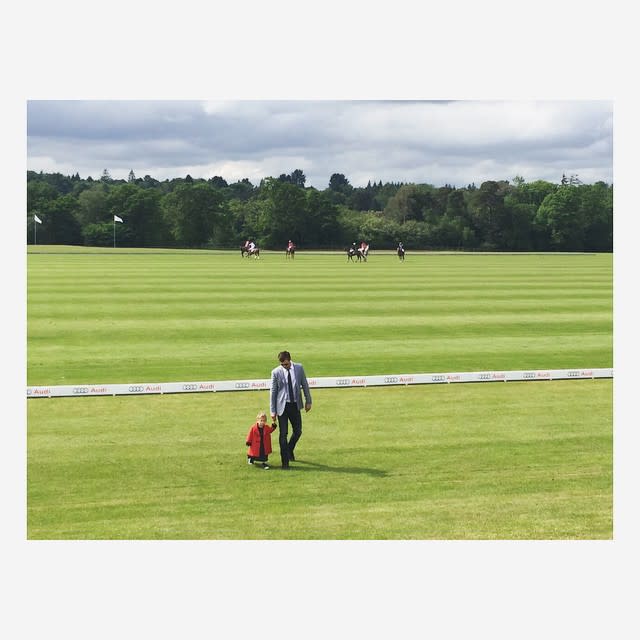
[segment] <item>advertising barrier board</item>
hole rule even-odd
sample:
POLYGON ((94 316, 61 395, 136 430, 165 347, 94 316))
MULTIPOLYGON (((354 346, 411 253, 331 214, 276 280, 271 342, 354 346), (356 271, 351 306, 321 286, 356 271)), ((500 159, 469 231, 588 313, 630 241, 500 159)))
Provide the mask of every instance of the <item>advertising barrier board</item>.
MULTIPOLYGON (((398 374, 363 376, 320 377, 308 378, 309 388, 341 388, 379 386, 396 386, 422 384, 439 384, 488 382, 532 381, 613 378, 613 368, 587 368, 585 369, 567 369, 516 371, 492 371, 445 373, 398 374)), ((118 384, 43 386, 27 386, 27 398, 68 397, 78 397, 186 393, 270 390, 270 379, 217 381, 144 383, 118 384)))

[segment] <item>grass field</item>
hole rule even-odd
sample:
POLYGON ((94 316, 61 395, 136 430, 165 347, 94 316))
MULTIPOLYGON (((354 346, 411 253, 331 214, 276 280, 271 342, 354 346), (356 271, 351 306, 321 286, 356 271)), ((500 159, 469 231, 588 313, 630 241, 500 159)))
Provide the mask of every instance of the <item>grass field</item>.
MULTIPOLYGON (((249 468, 245 461, 244 438, 256 411, 269 408, 267 392, 104 398, 39 399, 27 401, 28 538, 39 539, 611 539, 613 532, 612 382, 606 379, 555 382, 430 385, 402 388, 316 389, 313 410, 305 416, 298 461, 289 473, 249 468)), ((603 255, 408 255, 403 265, 392 255, 372 255, 367 264, 347 264, 344 255, 300 253, 293 262, 268 252, 259 262, 220 252, 66 252, 40 247, 28 257, 28 384, 57 384, 220 379, 268 377, 278 351, 287 347, 311 376, 612 366, 612 256, 603 255)))
POLYGON ((244 441, 251 419, 261 407, 268 407, 268 392, 104 398, 76 398, 29 401, 28 534, 30 538, 221 539, 606 539, 612 537, 612 416, 610 380, 419 386, 402 388, 315 390, 315 408, 306 416, 297 460, 287 474, 280 471, 277 452, 272 458, 278 465, 267 471, 246 465, 244 441))
POLYGON ((300 254, 291 262, 279 254, 265 254, 261 260, 243 259, 236 253, 116 253, 108 250, 96 253, 28 254, 28 325, 27 384, 87 384, 261 378, 267 377, 279 351, 287 348, 315 376, 612 366, 612 255, 411 255, 401 264, 393 254, 372 255, 366 264, 348 264, 344 255, 300 254))

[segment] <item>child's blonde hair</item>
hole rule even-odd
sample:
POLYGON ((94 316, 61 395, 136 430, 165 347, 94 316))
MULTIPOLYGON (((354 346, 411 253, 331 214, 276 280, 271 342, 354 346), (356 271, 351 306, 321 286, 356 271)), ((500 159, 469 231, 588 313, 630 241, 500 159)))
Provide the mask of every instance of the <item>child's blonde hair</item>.
POLYGON ((264 412, 259 412, 256 417, 257 420, 264 416, 266 421, 267 414, 264 412))

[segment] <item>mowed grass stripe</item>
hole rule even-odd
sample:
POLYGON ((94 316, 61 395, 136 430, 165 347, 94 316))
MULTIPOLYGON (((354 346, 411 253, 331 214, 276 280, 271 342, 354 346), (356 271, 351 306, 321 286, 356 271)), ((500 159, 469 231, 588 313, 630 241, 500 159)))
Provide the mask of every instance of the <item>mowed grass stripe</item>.
POLYGON ((300 255, 294 262, 274 253, 257 262, 231 254, 150 254, 133 255, 30 255, 28 275, 28 384, 46 384, 136 381, 152 376, 155 380, 224 379, 239 377, 267 377, 270 366, 266 365, 281 348, 289 348, 297 359, 315 365, 311 375, 358 375, 393 372, 612 366, 612 297, 611 256, 478 256, 420 255, 401 264, 391 255, 372 256, 367 264, 347 264, 341 255, 300 255), (446 346, 448 357, 443 357, 436 343, 446 346), (385 361, 394 367, 375 368, 385 361))
MULTIPOLYGON (((573 335, 547 337, 503 338, 498 342, 493 337, 410 339, 401 336, 396 340, 386 341, 382 351, 379 342, 365 335, 351 336, 347 343, 342 335, 336 340, 325 339, 314 344, 315 348, 304 360, 306 368, 316 376, 318 371, 330 371, 337 376, 373 375, 378 373, 401 374, 424 372, 476 371, 481 370, 512 370, 515 357, 524 365, 522 369, 547 369, 553 352, 557 368, 583 368, 586 362, 607 359, 610 348, 602 336, 584 336, 579 345, 573 345, 573 335)), ((210 362, 220 357, 221 348, 214 342, 203 343, 200 339, 182 340, 176 335, 170 342, 165 338, 145 342, 145 349, 113 343, 117 357, 96 345, 94 340, 87 339, 74 360, 65 364, 65 373, 70 381, 80 379, 84 385, 122 382, 148 382, 268 378, 273 357, 273 347, 279 336, 266 334, 262 341, 252 341, 252 357, 246 358, 230 347, 227 358, 234 361, 234 379, 223 369, 213 378, 210 362), (167 361, 171 368, 167 374, 167 361)), ((53 345, 42 349, 39 356, 49 361, 64 362, 67 357, 67 346, 53 345)), ((306 346, 304 336, 286 342, 295 352, 296 345, 301 353, 306 346)))

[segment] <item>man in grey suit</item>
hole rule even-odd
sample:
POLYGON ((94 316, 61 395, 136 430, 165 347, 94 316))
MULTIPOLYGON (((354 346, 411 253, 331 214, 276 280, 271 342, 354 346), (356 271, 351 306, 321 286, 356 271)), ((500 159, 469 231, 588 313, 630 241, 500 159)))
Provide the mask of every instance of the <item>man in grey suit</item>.
POLYGON ((303 366, 298 363, 292 363, 290 353, 287 351, 283 351, 278 354, 280 365, 272 370, 271 377, 270 408, 273 423, 277 414, 279 425, 279 441, 282 466, 283 470, 289 468, 289 461, 295 461, 294 449, 302 433, 302 423, 301 410, 303 406, 302 397, 302 391, 305 399, 304 408, 306 413, 311 409, 312 401, 309 387, 303 366), (288 431, 288 422, 291 422, 292 430, 291 440, 287 441, 288 431))

